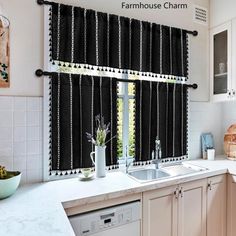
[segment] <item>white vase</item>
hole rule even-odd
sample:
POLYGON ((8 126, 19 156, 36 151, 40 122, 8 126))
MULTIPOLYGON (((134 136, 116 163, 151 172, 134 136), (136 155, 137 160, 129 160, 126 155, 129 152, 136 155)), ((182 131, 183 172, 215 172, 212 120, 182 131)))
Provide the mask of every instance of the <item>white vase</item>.
POLYGON ((106 165, 106 158, 105 154, 106 146, 95 146, 95 152, 91 152, 90 155, 92 161, 95 166, 95 173, 97 178, 105 177, 106 175, 105 169, 106 165))

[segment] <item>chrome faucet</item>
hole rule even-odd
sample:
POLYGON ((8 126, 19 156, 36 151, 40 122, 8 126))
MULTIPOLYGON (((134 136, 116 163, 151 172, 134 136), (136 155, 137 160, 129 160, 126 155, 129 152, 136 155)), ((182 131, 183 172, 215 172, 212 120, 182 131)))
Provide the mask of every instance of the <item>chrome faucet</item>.
POLYGON ((126 158, 126 174, 128 174, 128 172, 129 168, 133 161, 132 159, 129 163, 128 160, 128 158, 126 158))
POLYGON ((157 137, 156 136, 155 145, 155 151, 152 152, 152 163, 156 165, 156 169, 159 169, 160 167, 162 153, 161 150, 161 142, 159 138, 157 137))
POLYGON ((128 148, 126 145, 125 149, 126 148, 125 152, 126 150, 125 154, 126 166, 126 174, 128 174, 128 171, 131 164, 133 163, 134 159, 131 159, 129 163, 128 158, 129 160, 128 152, 128 148))

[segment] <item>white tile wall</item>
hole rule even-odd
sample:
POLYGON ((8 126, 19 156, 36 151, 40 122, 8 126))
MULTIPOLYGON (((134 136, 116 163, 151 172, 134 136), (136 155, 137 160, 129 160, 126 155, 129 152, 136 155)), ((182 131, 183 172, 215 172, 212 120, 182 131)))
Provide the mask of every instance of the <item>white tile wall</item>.
POLYGON ((231 124, 236 124, 236 101, 232 102, 222 103, 222 108, 223 106, 222 113, 222 136, 223 138, 225 133, 231 124))
MULTIPOLYGON (((33 98, 29 97, 0 97, 0 165, 4 165, 9 169, 22 171, 22 183, 29 183, 42 181, 42 171, 43 166, 42 143, 42 98, 40 97, 33 98)), ((234 116, 236 121, 236 110, 234 113, 231 109, 233 105, 222 106, 222 104, 202 103, 190 102, 189 143, 189 153, 191 159, 196 159, 201 157, 200 135, 204 132, 212 132, 214 136, 215 140, 217 154, 222 154, 222 131, 224 126, 226 126, 234 120, 234 116), (230 110, 230 113, 225 114, 223 120, 222 115, 224 110, 230 110), (222 126, 222 120, 224 121, 222 126)))
POLYGON ((213 133, 216 152, 219 155, 223 153, 222 120, 222 104, 220 103, 193 102, 192 102, 190 103, 189 126, 189 155, 191 159, 199 159, 202 155, 201 150, 201 146, 200 137, 202 133, 209 132, 213 133))
POLYGON ((22 179, 21 184, 28 183, 38 182, 42 181, 42 164, 43 160, 42 155, 42 97, 10 97, 0 96, 0 164, 11 170, 18 170, 22 172, 22 179))

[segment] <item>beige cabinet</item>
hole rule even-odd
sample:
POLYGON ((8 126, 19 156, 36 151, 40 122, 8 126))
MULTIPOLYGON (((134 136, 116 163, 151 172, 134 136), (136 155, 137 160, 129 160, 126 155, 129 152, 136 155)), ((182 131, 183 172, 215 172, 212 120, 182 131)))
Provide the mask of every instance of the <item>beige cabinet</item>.
POLYGON ((226 176, 224 175, 220 175, 210 178, 208 178, 207 199, 207 236, 226 236, 226 176))
POLYGON ((143 236, 177 236, 177 209, 178 197, 179 191, 177 187, 171 187, 167 188, 161 189, 145 192, 143 194, 143 236))
POLYGON ((178 232, 179 232, 178 236, 206 236, 206 188, 207 184, 206 179, 202 180, 191 182, 185 184, 180 187, 179 203, 178 222, 179 220, 178 227, 178 232))
POLYGON ((206 188, 207 184, 206 180, 200 180, 198 181, 191 182, 181 185, 163 189, 146 192, 143 193, 143 236, 206 236, 206 188))
POLYGON ((236 176, 232 175, 228 175, 228 179, 227 184, 228 182, 227 195, 227 236, 235 236, 236 234, 236 176))

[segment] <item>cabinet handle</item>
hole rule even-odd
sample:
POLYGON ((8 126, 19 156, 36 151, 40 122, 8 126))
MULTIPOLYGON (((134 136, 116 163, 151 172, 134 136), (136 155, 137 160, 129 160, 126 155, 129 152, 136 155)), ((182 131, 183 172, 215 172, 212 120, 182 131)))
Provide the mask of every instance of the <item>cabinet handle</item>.
POLYGON ((179 195, 179 191, 177 187, 176 190, 174 192, 175 198, 178 199, 179 195))
POLYGON ((211 192, 212 188, 212 184, 211 180, 208 184, 208 188, 211 192))
POLYGON ((183 197, 183 188, 181 187, 179 191, 179 195, 180 195, 182 199, 183 197))

